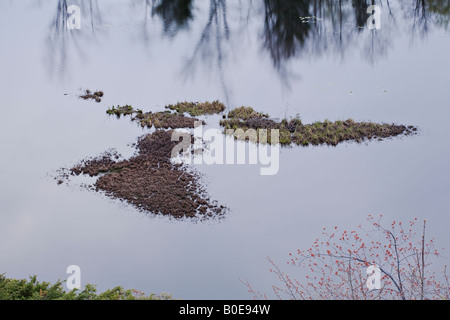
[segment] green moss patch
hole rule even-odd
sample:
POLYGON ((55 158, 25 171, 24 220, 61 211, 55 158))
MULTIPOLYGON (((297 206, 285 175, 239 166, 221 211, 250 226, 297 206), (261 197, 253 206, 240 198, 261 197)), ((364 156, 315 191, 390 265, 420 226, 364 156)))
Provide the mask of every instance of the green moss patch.
POLYGON ((210 115, 215 114, 219 114, 225 110, 225 105, 218 101, 211 102, 180 102, 174 105, 169 105, 165 108, 175 111, 180 114, 187 113, 192 116, 210 115))
POLYGON ((109 115, 115 115, 120 118, 122 116, 132 116, 131 120, 139 123, 141 127, 161 129, 193 128, 195 127, 195 122, 200 120, 169 111, 161 112, 148 112, 144 113, 141 109, 135 109, 129 105, 121 106, 113 107, 105 112, 109 115))
POLYGON ((357 122, 351 119, 344 121, 338 121, 332 122, 327 120, 310 124, 305 124, 298 118, 287 120, 278 121, 271 119, 266 115, 258 112, 249 107, 241 107, 230 112, 227 117, 220 122, 220 125, 225 128, 225 134, 228 129, 234 130, 241 129, 245 131, 251 129, 255 129, 259 134, 259 130, 264 129, 268 129, 268 143, 272 143, 271 134, 271 129, 279 129, 279 143, 285 146, 295 144, 300 146, 319 145, 326 145, 335 146, 341 142, 350 141, 361 142, 365 140, 382 139, 402 135, 414 134, 418 130, 412 126, 407 127, 403 125, 389 124, 380 124, 369 122, 357 122))
POLYGON ((244 120, 257 119, 268 118, 270 117, 266 114, 260 113, 255 111, 253 108, 249 107, 242 106, 242 107, 237 108, 229 112, 227 117, 230 119, 239 120, 244 120))
POLYGON ((103 91, 96 91, 92 93, 90 90, 86 90, 84 94, 79 96, 81 99, 86 100, 94 100, 98 103, 100 103, 104 95, 103 91))

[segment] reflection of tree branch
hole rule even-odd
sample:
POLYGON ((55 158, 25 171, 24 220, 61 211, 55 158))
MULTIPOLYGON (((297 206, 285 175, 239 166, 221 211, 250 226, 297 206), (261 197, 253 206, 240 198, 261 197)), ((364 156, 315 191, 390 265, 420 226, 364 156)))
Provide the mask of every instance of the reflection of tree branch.
POLYGON ((52 26, 53 32, 52 32, 49 40, 50 46, 49 50, 50 64, 51 67, 55 67, 55 63, 62 74, 64 74, 64 69, 67 63, 67 47, 66 43, 68 31, 66 27, 67 23, 68 15, 67 16, 68 5, 66 0, 59 0, 57 6, 57 10, 56 15, 53 21, 52 26))
MULTIPOLYGON (((290 60, 301 55, 320 57, 323 53, 334 49, 343 57, 349 41, 354 35, 353 31, 347 32, 344 29, 344 23, 351 16, 352 10, 351 3, 341 0, 337 1, 333 0, 296 0, 292 1, 274 0, 265 0, 264 4, 265 8, 264 39, 264 48, 268 50, 274 66, 285 86, 289 88, 288 70, 286 63, 290 60), (330 39, 334 41, 330 47, 330 39)), ((367 6, 364 10, 364 14, 366 14, 367 6)))
POLYGON ((358 31, 363 31, 362 26, 363 28, 366 24, 367 18, 368 18, 367 13, 367 9, 369 5, 366 0, 352 0, 352 3, 355 14, 356 27, 358 28, 358 31))
POLYGON ((154 6, 154 0, 144 0, 144 21, 142 29, 142 33, 144 42, 144 44, 148 44, 150 38, 148 30, 148 25, 149 17, 153 16, 154 6))
MULTIPOLYGON (((56 14, 51 24, 50 29, 51 27, 50 35, 48 39, 49 61, 48 61, 51 74, 56 69, 58 69, 61 77, 65 74, 69 58, 68 47, 72 46, 79 56, 85 57, 85 56, 81 49, 82 47, 79 42, 81 35, 87 35, 85 27, 81 30, 68 30, 67 23, 69 17, 67 0, 58 0, 56 14)), ((97 0, 89 0, 88 4, 87 1, 81 1, 80 6, 81 12, 89 12, 91 31, 94 35, 96 24, 102 24, 102 19, 97 0), (88 6, 88 10, 85 9, 86 2, 88 6)))
POLYGON ((416 28, 420 28, 422 30, 420 30, 423 35, 427 33, 428 29, 428 18, 426 4, 425 0, 416 0, 416 5, 414 11, 413 34, 416 30, 416 28))
POLYGON ((155 8, 155 13, 159 15, 163 22, 164 33, 169 36, 172 37, 177 34, 178 31, 186 27, 189 21, 193 19, 192 8, 192 0, 160 0, 158 5, 155 8))
POLYGON ((282 61, 295 56, 297 51, 304 43, 311 28, 310 23, 302 23, 299 17, 309 17, 309 9, 310 1, 265 0, 265 9, 264 32, 265 40, 264 45, 269 51, 275 67, 279 68, 282 61))
MULTIPOLYGON (((265 0, 256 2, 242 1, 237 4, 243 14, 240 20, 244 22, 240 26, 238 31, 241 36, 254 16, 263 13, 263 48, 269 55, 273 65, 285 87, 289 87, 289 78, 294 76, 287 66, 288 62, 300 56, 307 57, 319 57, 331 52, 343 59, 347 50, 352 48, 352 42, 358 37, 366 37, 367 33, 363 32, 368 17, 367 8, 371 4, 387 5, 389 17, 394 18, 389 0, 265 0)), ((59 72, 64 72, 71 53, 75 51, 78 56, 83 56, 81 41, 86 39, 88 34, 95 35, 96 26, 102 23, 101 11, 97 0, 72 0, 72 2, 79 2, 83 12, 83 32, 70 32, 66 27, 68 17, 67 10, 70 1, 58 0, 56 14, 52 21, 49 39, 49 57, 51 68, 59 67, 59 72)), ((220 81, 227 98, 229 93, 224 74, 224 65, 226 58, 225 44, 230 41, 230 30, 227 17, 227 0, 210 0, 208 18, 191 57, 187 61, 185 70, 188 75, 193 73, 196 63, 201 60, 200 64, 213 64, 219 72, 220 81)), ((145 43, 149 41, 149 17, 158 17, 161 21, 164 36, 173 38, 182 30, 188 28, 190 23, 194 18, 193 12, 194 0, 133 0, 131 4, 137 3, 145 16, 143 27, 145 43)), ((399 5, 409 15, 409 19, 413 22, 413 32, 420 30, 422 34, 428 33, 429 23, 436 20, 447 26, 450 15, 450 6, 448 0, 416 0, 399 5)), ((376 34, 372 32, 369 39, 371 43, 365 46, 372 61, 384 53, 389 40, 385 32, 376 34)))
POLYGON ((292 76, 285 65, 284 62, 296 56, 298 52, 303 46, 311 29, 311 24, 301 20, 302 17, 310 17, 310 0, 304 1, 265 0, 264 5, 264 10, 265 14, 264 21, 264 47, 268 50, 274 66, 284 86, 289 89, 290 87, 289 80, 292 76))
POLYGON ((450 2, 447 0, 416 0, 415 5, 412 11, 412 21, 413 19, 412 33, 413 37, 417 32, 423 37, 428 33, 429 29, 429 23, 432 22, 447 29, 450 17, 450 2))
MULTIPOLYGON (((338 1, 334 0, 299 0, 295 1, 265 0, 264 48, 268 50, 274 66, 277 70, 283 82, 287 83, 285 76, 287 68, 286 63, 297 56, 312 57, 320 57, 324 54, 334 51, 337 57, 345 58, 345 52, 352 47, 351 42, 358 37, 365 37, 366 24, 369 17, 367 13, 368 6, 376 4, 383 5, 383 1, 367 0, 338 1)), ((372 62, 377 56, 385 53, 389 38, 371 34, 370 39, 370 49, 369 56, 372 62)), ((389 16, 393 18, 389 1, 386 0, 389 11, 389 16)))
POLYGON ((192 6, 193 8, 193 0, 144 0, 144 12, 143 35, 144 42, 148 44, 149 38, 149 30, 148 25, 149 17, 159 16, 163 25, 163 33, 164 35, 172 38, 176 36, 179 31, 187 27, 189 22, 193 19, 192 6))
POLYGON ((187 61, 184 71, 187 74, 193 75, 196 62, 198 60, 201 53, 203 58, 202 63, 208 62, 204 59, 209 59, 210 64, 212 59, 216 59, 215 63, 219 71, 220 81, 224 92, 226 103, 229 104, 229 91, 225 79, 223 65, 224 59, 223 46, 223 42, 229 40, 229 31, 227 19, 227 15, 226 0, 210 0, 210 7, 208 20, 203 30, 192 55, 187 61), (215 40, 215 45, 210 42, 215 40))
POLYGON ((446 0, 428 0, 428 10, 433 18, 436 24, 442 27, 443 27, 446 31, 450 22, 450 1, 446 0))
MULTIPOLYGON (((100 13, 100 11, 97 0, 89 0, 89 9, 90 15, 91 29, 94 34, 95 32, 95 27, 94 23, 95 21, 98 25, 102 25, 102 17, 100 13)), ((84 1, 83 1, 84 3, 86 2, 84 1)))

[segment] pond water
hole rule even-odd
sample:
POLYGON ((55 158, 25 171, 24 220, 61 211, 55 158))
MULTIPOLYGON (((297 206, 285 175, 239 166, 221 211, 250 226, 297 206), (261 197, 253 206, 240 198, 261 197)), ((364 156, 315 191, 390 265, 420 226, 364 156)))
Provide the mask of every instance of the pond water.
POLYGON ((382 9, 380 30, 367 29, 367 8, 373 1, 286 1, 278 0, 238 1, 216 0, 157 1, 145 0, 37 1, 25 0, 0 2, 0 71, 2 156, 0 162, 0 272, 10 277, 23 278, 36 274, 40 280, 53 281, 67 278, 66 267, 73 264, 81 266, 83 284, 94 283, 102 290, 118 285, 147 292, 168 292, 181 299, 252 299, 239 279, 248 280, 256 288, 271 295, 271 285, 277 281, 268 270, 267 255, 282 265, 288 258, 288 253, 309 246, 325 227, 341 226, 349 229, 363 223, 369 214, 382 214, 387 222, 415 218, 428 220, 428 234, 434 236, 439 247, 450 248, 450 165, 450 125, 450 62, 449 2, 444 0, 416 1, 375 1, 382 9), (223 100, 228 109, 245 105, 277 117, 301 116, 303 122, 348 119, 413 125, 419 128, 419 135, 360 144, 345 143, 335 147, 282 148, 279 174, 261 177, 257 165, 198 166, 197 170, 204 174, 210 195, 231 209, 224 220, 196 223, 143 214, 129 206, 73 185, 57 185, 52 177, 55 171, 113 147, 126 156, 133 151, 130 144, 146 132, 129 121, 107 117, 105 110, 114 104, 129 104, 145 110, 158 111, 177 101, 202 101, 223 100), (69 30, 65 27, 68 5, 79 5, 82 11, 81 29, 69 30), (102 89, 106 94, 101 103, 82 101, 75 96, 83 89, 102 89))

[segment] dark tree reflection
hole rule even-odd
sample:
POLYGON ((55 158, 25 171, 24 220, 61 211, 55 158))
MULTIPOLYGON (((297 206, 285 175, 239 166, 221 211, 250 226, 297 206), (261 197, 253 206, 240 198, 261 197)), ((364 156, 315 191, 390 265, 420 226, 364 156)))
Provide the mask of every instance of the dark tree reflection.
POLYGON ((309 34, 311 28, 311 24, 301 22, 300 17, 310 17, 310 0, 293 0, 289 1, 281 0, 264 0, 265 9, 264 32, 264 46, 269 52, 275 66, 279 67, 282 61, 296 56, 296 52, 301 48, 309 34))
POLYGON ((77 41, 74 38, 75 33, 70 32, 67 28, 67 24, 68 16, 67 12, 68 10, 68 4, 66 0, 59 0, 57 4, 56 13, 51 25, 49 38, 48 41, 49 46, 48 63, 50 67, 50 72, 57 70, 62 74, 66 73, 65 72, 65 68, 67 64, 67 43, 71 41, 77 41))
MULTIPOLYGON (((192 24, 206 20, 200 34, 192 34, 195 45, 185 69, 186 75, 193 75, 196 66, 213 66, 219 73, 221 82, 227 95, 229 90, 225 80, 226 58, 236 44, 243 43, 243 36, 248 31, 250 36, 261 42, 262 52, 270 57, 272 64, 284 83, 288 86, 289 62, 299 58, 308 58, 332 55, 344 59, 348 50, 356 47, 361 48, 371 62, 386 54, 392 40, 391 31, 410 23, 412 34, 425 35, 433 24, 448 28, 450 13, 450 0, 272 0, 245 1, 213 0, 206 1, 182 0, 130 0, 129 4, 137 9, 138 17, 144 17, 143 32, 139 37, 145 43, 149 43, 151 29, 149 21, 156 18, 152 23, 161 23, 164 37, 176 38, 182 30, 188 30, 192 24), (376 32, 367 30, 368 7, 375 4, 381 6, 383 10, 382 31, 376 32), (258 34, 249 27, 253 21, 260 21, 258 34), (197 16, 206 6, 210 6, 205 17, 197 16), (235 16, 228 17, 230 5, 235 16), (397 26, 397 18, 404 19, 397 26)), ((53 67, 59 66, 61 73, 68 63, 68 46, 72 45, 71 52, 83 57, 80 41, 96 35, 96 26, 102 25, 101 9, 97 0, 56 0, 56 13, 53 19, 49 39, 49 59, 53 67), (68 15, 67 9, 70 4, 79 4, 83 13, 83 32, 72 32, 66 28, 68 15)), ((111 5, 109 10, 121 10, 111 5)))
POLYGON ((429 16, 427 8, 426 1, 424 0, 416 0, 416 4, 414 10, 414 14, 413 29, 415 33, 418 29, 421 34, 422 32, 422 35, 427 33, 428 29, 428 24, 429 16))
POLYGON ((367 8, 371 5, 372 5, 372 1, 371 0, 370 5, 368 0, 352 0, 352 5, 354 9, 355 21, 359 31, 362 31, 365 25, 368 18, 367 12, 367 8))
POLYGON ((429 12, 432 17, 433 21, 438 25, 446 29, 447 30, 449 25, 450 19, 450 0, 428 0, 427 3, 429 12))
POLYGON ((65 76, 70 54, 75 54, 82 59, 86 59, 82 49, 81 41, 90 37, 95 36, 97 27, 102 24, 102 18, 97 0, 70 1, 64 0, 58 0, 54 17, 50 27, 49 36, 47 40, 48 47, 47 62, 49 66, 50 73, 58 72, 60 77, 65 76), (68 9, 70 5, 78 5, 84 17, 89 17, 82 20, 82 30, 69 30, 67 26, 67 22, 70 16, 68 9))
POLYGON ((418 32, 421 36, 425 36, 429 30, 430 24, 434 24, 444 28, 448 30, 448 26, 450 17, 450 0, 415 0, 413 9, 408 11, 411 12, 413 28, 412 26, 413 35, 418 32))
POLYGON ((230 36, 227 18, 227 11, 226 0, 210 0, 209 15, 206 25, 205 25, 192 55, 188 60, 184 69, 185 76, 192 76, 198 63, 200 63, 204 66, 213 65, 217 67, 221 84, 224 91, 226 101, 228 104, 229 98, 229 91, 224 72, 224 61, 225 57, 224 50, 224 44, 228 41, 230 36))
POLYGON ((186 28, 188 26, 189 22, 193 20, 193 12, 192 14, 193 0, 160 0, 155 6, 154 12, 161 18, 163 23, 164 33, 169 36, 175 36, 179 30, 186 28))

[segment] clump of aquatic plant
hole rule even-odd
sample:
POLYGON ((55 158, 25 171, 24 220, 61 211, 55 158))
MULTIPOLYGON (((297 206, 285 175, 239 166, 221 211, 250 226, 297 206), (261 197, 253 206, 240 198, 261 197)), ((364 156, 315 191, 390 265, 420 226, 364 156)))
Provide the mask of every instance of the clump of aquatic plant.
POLYGON ((174 113, 168 110, 163 112, 144 112, 139 109, 135 110, 132 106, 126 105, 122 106, 113 107, 105 112, 109 115, 115 115, 119 118, 122 116, 131 116, 131 120, 137 122, 143 128, 150 128, 154 127, 157 129, 165 129, 188 128, 194 128, 195 122, 200 120, 190 117, 186 117, 182 114, 174 113))
POLYGON ((85 100, 94 100, 98 103, 102 101, 101 100, 104 95, 103 91, 96 91, 93 93, 88 89, 87 91, 86 89, 84 94, 79 96, 81 98, 85 100))
MULTIPOLYGON (((194 171, 189 171, 185 166, 172 163, 174 150, 179 142, 173 140, 173 130, 156 130, 152 133, 139 138, 136 144, 136 152, 134 156, 124 159, 114 151, 108 151, 97 157, 87 158, 71 168, 67 169, 64 179, 68 179, 72 176, 86 175, 99 178, 88 189, 104 193, 111 198, 119 199, 146 213, 166 215, 178 219, 191 218, 196 220, 213 219, 222 219, 227 212, 227 208, 210 198, 207 191, 202 182, 202 177, 194 171)), ((191 144, 195 139, 191 134, 191 144)))
POLYGON ((112 108, 107 110, 106 113, 109 115, 115 115, 120 118, 121 116, 132 115, 132 114, 142 112, 139 110, 134 110, 132 106, 128 105, 124 105, 126 106, 116 106, 118 107, 113 106, 112 108))
POLYGON ((315 122, 311 124, 303 124, 299 117, 278 121, 271 119, 267 115, 257 112, 251 108, 247 107, 241 107, 231 111, 226 119, 221 120, 220 125, 225 128, 225 133, 233 133, 233 130, 241 129, 245 131, 253 129, 257 131, 259 137, 260 130, 267 130, 267 142, 271 144, 271 130, 278 130, 279 136, 279 143, 284 146, 295 144, 300 146, 319 145, 326 145, 335 146, 340 143, 346 141, 350 141, 361 142, 365 140, 389 138, 403 134, 412 134, 418 130, 412 126, 407 127, 403 125, 389 124, 380 124, 369 122, 357 122, 351 119, 344 121, 338 121, 332 122, 328 120, 321 122, 315 122))
POLYGON ((406 126, 393 124, 381 124, 369 122, 357 122, 351 119, 350 120, 332 122, 328 121, 320 122, 316 122, 312 124, 299 126, 293 133, 292 142, 298 145, 308 146, 309 144, 314 145, 318 145, 325 144, 335 146, 340 143, 346 141, 354 141, 359 143, 365 140, 382 139, 397 136, 403 134, 409 134, 417 130, 413 127, 406 128, 406 126))
POLYGON ((212 102, 205 101, 207 102, 179 102, 173 105, 171 104, 165 107, 166 108, 177 112, 181 114, 186 113, 190 114, 192 116, 210 115, 215 114, 219 114, 225 110, 225 105, 217 100, 212 102))
POLYGON ((268 118, 270 117, 266 114, 262 114, 264 113, 256 112, 252 107, 248 107, 242 106, 233 110, 228 113, 228 119, 236 119, 245 120, 257 118, 268 118))
POLYGON ((153 126, 157 129, 164 129, 189 128, 194 128, 195 122, 200 120, 193 118, 184 116, 179 114, 174 114, 169 111, 167 112, 160 112, 152 113, 154 112, 143 113, 136 115, 135 119, 139 121, 141 127, 145 127, 150 128, 153 126))

